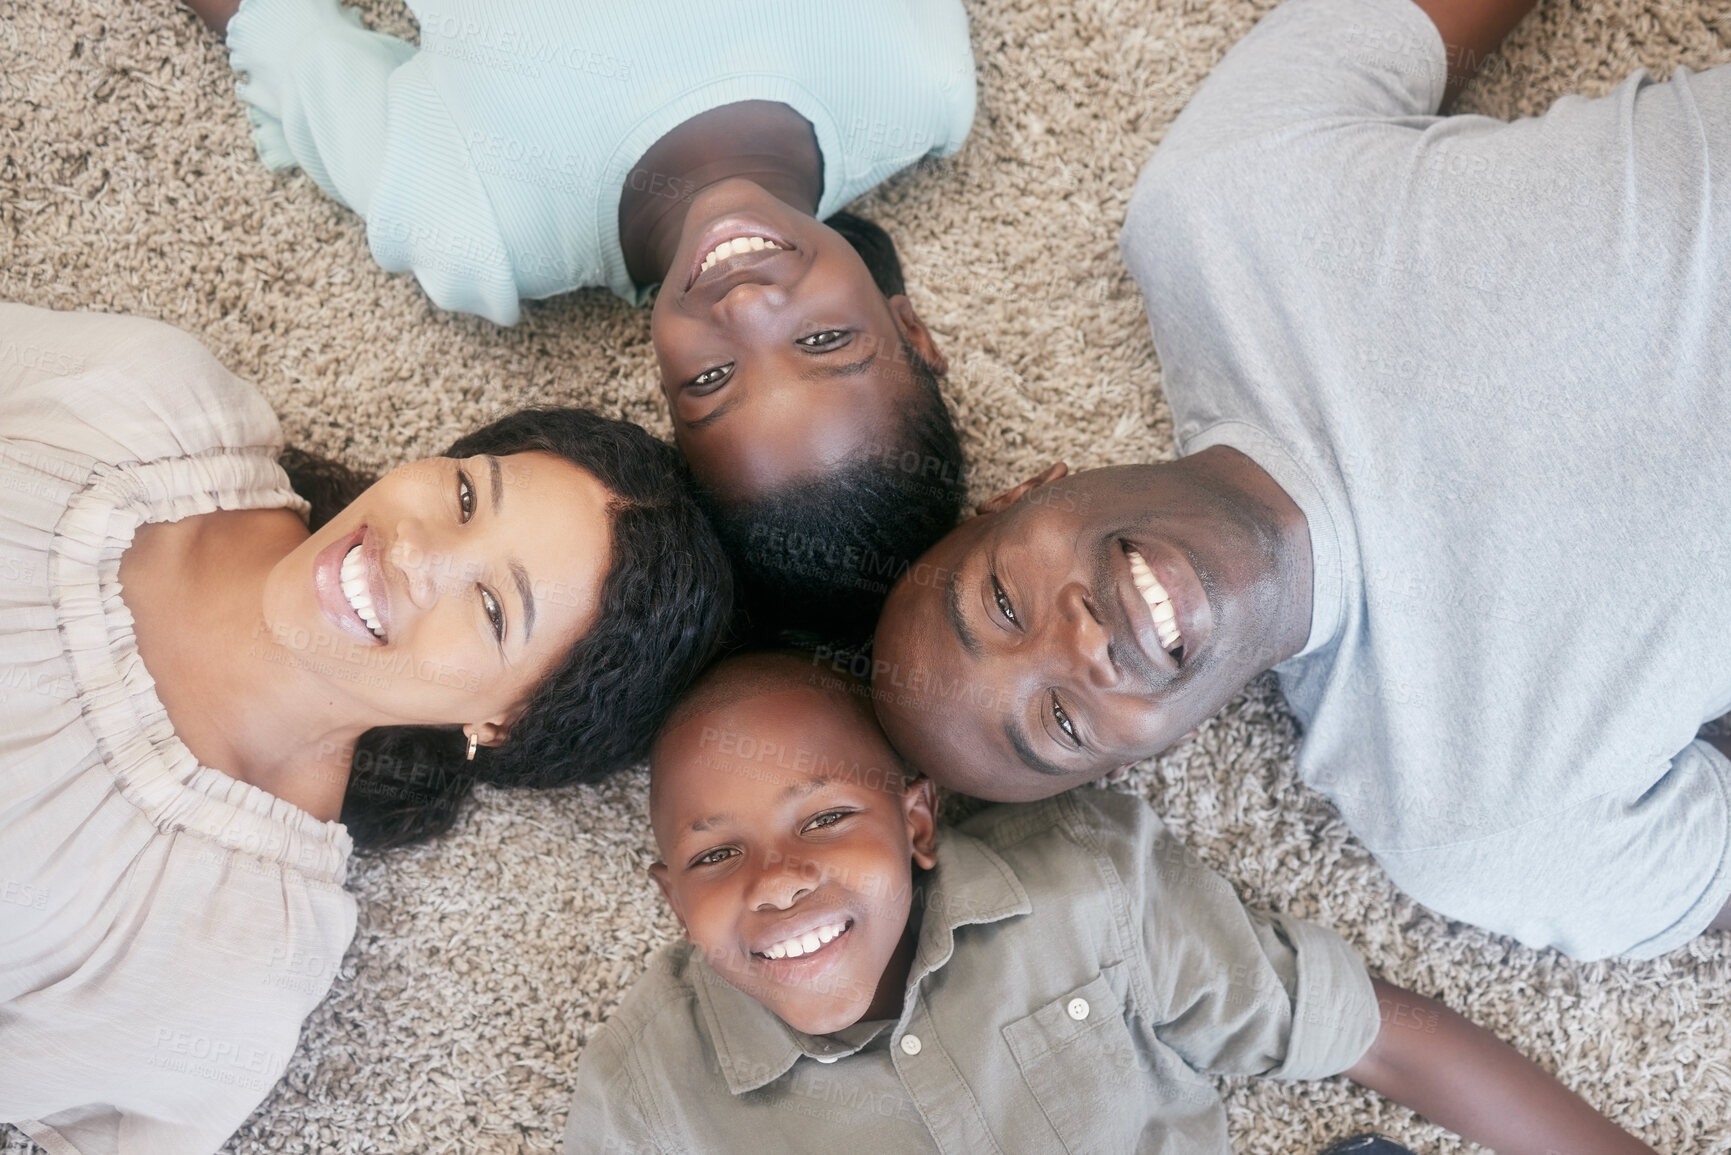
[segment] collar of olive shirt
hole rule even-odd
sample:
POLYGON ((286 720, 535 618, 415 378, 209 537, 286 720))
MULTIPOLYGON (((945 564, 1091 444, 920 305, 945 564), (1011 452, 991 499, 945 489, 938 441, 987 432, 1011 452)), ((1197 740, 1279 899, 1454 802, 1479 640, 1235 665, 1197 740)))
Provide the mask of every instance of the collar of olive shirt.
POLYGON ((886 1028, 896 1026, 908 1015, 921 981, 947 963, 954 951, 954 931, 961 926, 992 923, 1032 912, 1032 902, 1008 864, 980 840, 947 826, 939 828, 937 865, 922 876, 916 873, 912 883, 924 896, 922 923, 900 1019, 863 1021, 835 1034, 814 1036, 795 1031, 760 1003, 727 983, 700 956, 693 961, 694 986, 721 1073, 734 1096, 758 1089, 783 1076, 802 1055, 825 1063, 856 1053, 886 1028))

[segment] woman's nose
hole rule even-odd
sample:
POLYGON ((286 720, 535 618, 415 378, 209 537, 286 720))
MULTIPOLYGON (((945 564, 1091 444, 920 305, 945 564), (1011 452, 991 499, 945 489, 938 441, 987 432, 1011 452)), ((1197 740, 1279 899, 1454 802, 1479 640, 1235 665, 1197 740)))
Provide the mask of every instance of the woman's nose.
POLYGON ((411 604, 423 611, 431 609, 437 602, 440 590, 441 557, 418 522, 405 520, 399 524, 389 554, 389 559, 402 576, 404 587, 411 604))

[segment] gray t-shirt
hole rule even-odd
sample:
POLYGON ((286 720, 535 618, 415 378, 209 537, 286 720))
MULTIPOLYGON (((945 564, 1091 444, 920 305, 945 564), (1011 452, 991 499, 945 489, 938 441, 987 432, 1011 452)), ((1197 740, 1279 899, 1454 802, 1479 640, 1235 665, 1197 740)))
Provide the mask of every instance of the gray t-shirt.
POLYGON ((1312 633, 1302 654, 1278 667, 1284 691, 1306 728, 1298 772, 1328 797, 1401 887, 1440 913, 1581 957, 1659 955, 1701 932, 1731 894, 1731 762, 1695 737, 1700 724, 1731 709, 1731 448, 1731 67, 1656 82, 1639 72, 1603 99, 1563 98, 1539 119, 1437 118, 1447 63, 1434 24, 1408 0, 1288 0, 1232 50, 1176 122, 1140 179, 1121 241, 1124 257, 1144 292, 1181 451, 1232 445, 1261 464, 1305 510, 1317 565, 1312 633))

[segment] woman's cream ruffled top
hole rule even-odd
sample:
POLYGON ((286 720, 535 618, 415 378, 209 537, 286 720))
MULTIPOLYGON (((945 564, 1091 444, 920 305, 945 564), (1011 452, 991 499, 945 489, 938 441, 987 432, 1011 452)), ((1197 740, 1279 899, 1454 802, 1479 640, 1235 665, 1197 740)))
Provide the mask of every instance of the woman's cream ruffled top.
POLYGON ((221 367, 196 340, 157 321, 0 305, 0 1121, 15 1123, 50 1152, 192 1155, 216 1150, 261 1101, 284 1070, 305 1017, 325 995, 355 927, 355 902, 342 888, 351 846, 346 830, 197 761, 175 735, 138 653, 117 578, 120 559, 139 525, 226 509, 305 508, 277 463, 280 429, 263 397, 221 367))

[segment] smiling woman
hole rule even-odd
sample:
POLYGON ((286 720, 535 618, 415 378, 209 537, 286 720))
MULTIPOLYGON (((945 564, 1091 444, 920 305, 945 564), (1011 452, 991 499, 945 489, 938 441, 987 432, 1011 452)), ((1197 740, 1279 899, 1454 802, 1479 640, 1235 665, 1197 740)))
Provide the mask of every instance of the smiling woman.
POLYGON ((19 353, 0 369, 0 836, 0 1116, 55 1151, 182 1153, 215 1150, 269 1090, 293 1050, 301 1021, 325 994, 355 927, 355 905, 342 887, 353 842, 394 845, 443 830, 475 781, 542 787, 596 779, 639 759, 671 700, 714 650, 728 618, 732 590, 725 556, 691 496, 676 451, 634 426, 577 410, 521 411, 460 440, 443 456, 397 468, 313 528, 278 459, 281 433, 266 404, 189 337, 154 321, 0 306, 0 343, 19 353))
MULTIPOLYGON (((481 721, 464 729, 408 722, 371 729, 358 740, 340 817, 361 846, 392 846, 446 829, 475 780, 499 786, 551 786, 597 779, 637 760, 679 687, 714 646, 729 609, 730 571, 707 521, 697 512, 676 453, 635 426, 576 410, 526 410, 460 439, 443 457, 400 467, 332 514, 306 543, 327 553, 313 556, 312 583, 325 621, 348 633, 367 661, 420 694, 459 700, 481 721), (439 612, 455 630, 436 661, 417 656, 411 629, 428 629, 439 612), (583 636, 549 667, 536 666, 548 638, 565 636, 580 619, 583 636), (487 722, 483 699, 507 698, 526 683, 529 693, 508 707, 515 720, 487 722), (542 529, 562 521, 567 533, 550 538, 542 529), (361 615, 363 607, 383 628, 375 634, 361 615), (471 758, 464 757, 468 733, 477 739, 471 758), (670 669, 646 658, 665 653, 670 669), (390 614, 404 617, 392 633, 390 614)), ((307 582, 285 577, 275 587, 287 618, 308 614, 307 582)), ((290 475, 316 494, 319 465, 300 457, 290 475)), ((347 495, 365 484, 356 477, 337 488, 347 495)))

